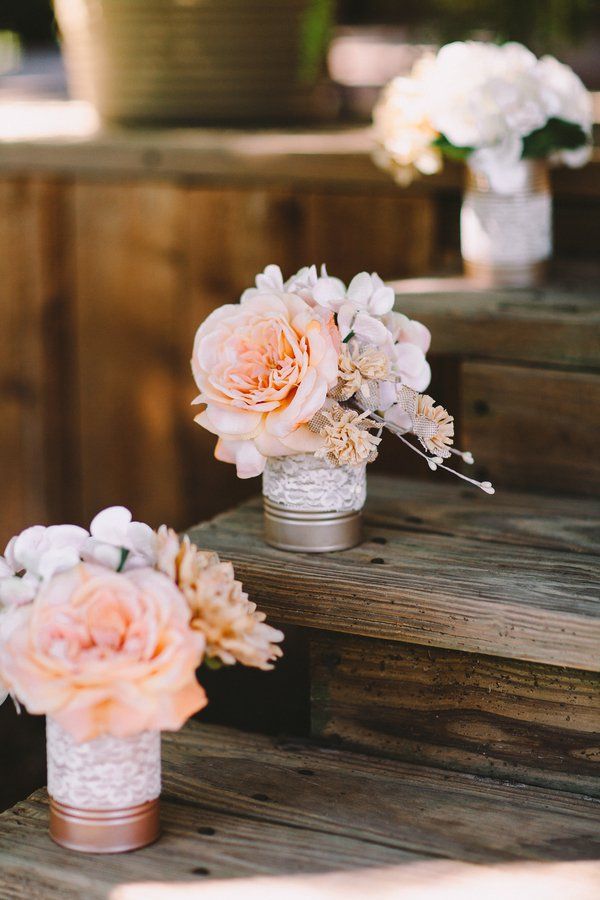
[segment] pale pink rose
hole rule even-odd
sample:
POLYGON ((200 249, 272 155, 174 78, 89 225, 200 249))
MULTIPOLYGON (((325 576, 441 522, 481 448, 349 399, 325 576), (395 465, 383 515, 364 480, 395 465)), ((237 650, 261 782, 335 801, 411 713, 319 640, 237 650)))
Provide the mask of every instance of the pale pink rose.
POLYGON ((236 464, 238 475, 245 479, 262 473, 267 457, 315 451, 322 440, 305 426, 323 405, 328 391, 336 383, 339 348, 339 336, 330 311, 313 309, 299 297, 289 294, 261 293, 257 291, 242 298, 240 304, 223 306, 212 313, 197 330, 192 359, 192 370, 200 392, 196 402, 206 404, 206 408, 195 420, 219 438, 215 452, 218 459, 236 464))
POLYGON ((78 741, 88 741, 106 733, 121 738, 149 729, 176 730, 194 713, 206 705, 206 698, 194 675, 204 652, 204 638, 189 627, 189 609, 183 595, 166 575, 146 567, 119 574, 96 565, 83 563, 71 570, 56 575, 42 587, 33 604, 12 608, 11 628, 0 643, 0 679, 30 713, 50 715, 78 741))

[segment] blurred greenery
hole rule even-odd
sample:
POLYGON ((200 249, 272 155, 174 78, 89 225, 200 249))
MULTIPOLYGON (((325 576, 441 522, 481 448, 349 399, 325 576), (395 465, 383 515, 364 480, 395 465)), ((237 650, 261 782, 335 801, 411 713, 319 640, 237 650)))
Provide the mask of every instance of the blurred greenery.
MULTIPOLYGON (((503 40, 510 39, 522 41, 537 52, 554 51, 579 41, 591 26, 600 26, 600 4, 595 0, 336 0, 312 0, 306 23, 307 67, 320 58, 319 49, 328 29, 333 6, 337 6, 337 21, 349 24, 392 24, 409 27, 414 38, 436 42, 486 34, 503 40)), ((20 34, 26 44, 47 43, 56 40, 51 0, 0 0, 0 30, 10 30, 20 34)))
POLYGON ((405 25, 417 32, 420 39, 442 43, 453 40, 485 35, 501 40, 519 40, 539 53, 560 49, 578 42, 592 25, 600 25, 600 7, 596 0, 344 0, 341 5, 343 19, 354 24, 372 23, 405 25))

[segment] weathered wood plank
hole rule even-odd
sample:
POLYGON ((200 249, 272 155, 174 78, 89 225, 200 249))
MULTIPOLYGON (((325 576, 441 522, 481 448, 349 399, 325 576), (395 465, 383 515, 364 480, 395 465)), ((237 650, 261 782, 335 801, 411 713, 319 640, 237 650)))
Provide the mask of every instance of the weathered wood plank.
MULTIPOLYGON (((148 177, 200 176, 206 179, 227 180, 242 183, 259 179, 265 183, 283 181, 313 185, 322 182, 359 185, 370 190, 398 190, 387 173, 376 167, 372 160, 372 135, 369 128, 340 126, 253 130, 205 128, 133 129, 98 130, 85 107, 54 102, 38 104, 38 116, 52 114, 55 125, 53 132, 34 136, 15 133, 14 122, 7 121, 7 131, 0 130, 0 169, 9 172, 30 170, 93 175, 111 174, 148 177)), ((558 196, 592 198, 600 196, 597 174, 600 154, 596 152, 593 162, 581 170, 562 169, 552 173, 553 189, 558 196)), ((442 172, 419 181, 402 192, 422 195, 436 190, 461 189, 464 175, 462 166, 446 164, 442 172)), ((8 121, 15 111, 13 106, 5 115, 8 121)), ((35 108, 28 104, 29 117, 35 108)))
MULTIPOLYGON (((68 228, 65 206, 65 186, 51 179, 21 178, 0 180, 0 280, 2 295, 0 307, 0 330, 2 337, 0 360, 0 414, 2 425, 0 440, 0 466, 3 473, 2 506, 0 510, 0 548, 12 534, 33 523, 50 521, 69 510, 69 499, 59 495, 56 485, 74 474, 71 464, 72 445, 68 414, 68 397, 63 396, 70 372, 71 350, 68 340, 68 278, 64 234, 68 228)), ((72 484, 72 494, 76 494, 76 484, 72 484)))
POLYGON ((462 366, 462 408, 459 415, 462 425, 463 439, 498 485, 575 493, 596 497, 600 490, 600 464, 597 451, 597 411, 600 407, 600 374, 558 371, 471 361, 462 366))
POLYGON ((121 503, 131 506, 139 517, 155 524, 168 519, 181 523, 186 507, 186 489, 180 478, 178 447, 181 425, 178 399, 181 343, 176 324, 187 293, 187 222, 184 192, 180 187, 157 183, 100 185, 78 182, 74 188, 74 249, 76 264, 76 291, 79 419, 82 465, 82 517, 85 522, 106 504, 121 503))
POLYGON ((322 633, 311 636, 311 713, 313 734, 350 748, 424 764, 600 796, 600 675, 573 670, 351 636, 322 633))
POLYGON ((423 321, 432 331, 434 352, 466 358, 477 357, 481 359, 548 363, 562 366, 600 368, 600 314, 597 291, 588 285, 576 284, 569 288, 549 287, 538 290, 477 290, 464 279, 423 278, 396 282, 396 308, 411 317, 423 321))
POLYGON ((523 786, 513 786, 473 777, 355 755, 190 723, 180 734, 164 736, 164 836, 158 843, 135 854, 97 858, 70 853, 53 845, 46 833, 46 795, 42 790, 0 817, 0 898, 45 897, 107 896, 112 885, 144 881, 188 881, 200 877, 227 877, 269 873, 291 873, 401 864, 421 858, 453 859, 480 863, 516 860, 572 860, 597 858, 600 803, 591 798, 523 786))
MULTIPOLYGON (((496 499, 472 492, 464 500, 462 487, 443 483, 440 475, 434 484, 415 483, 410 495, 413 510, 421 486, 425 503, 436 503, 441 514, 434 527, 423 532, 422 517, 415 527, 403 510, 403 493, 407 483, 399 479, 369 480, 373 487, 367 506, 365 542, 351 550, 319 557, 281 552, 265 546, 262 536, 262 513, 258 499, 191 531, 192 539, 231 558, 254 599, 279 622, 444 648, 600 671, 600 598, 598 594, 598 556, 588 552, 575 553, 557 549, 540 550, 536 496, 518 498, 512 514, 508 502, 505 512, 509 524, 504 529, 502 516, 487 517, 496 499), (465 511, 485 507, 483 535, 477 535, 476 517, 465 511), (493 538, 494 530, 510 535, 508 540, 493 538), (528 545, 527 533, 534 533, 532 544, 528 545), (456 515, 459 504, 465 513, 456 515), (461 534, 461 520, 467 523, 461 534)), ((581 501, 580 518, 598 520, 598 503, 581 501)), ((567 500, 564 514, 573 517, 573 503, 567 500)), ((541 527, 542 535, 548 535, 548 524, 541 527)))

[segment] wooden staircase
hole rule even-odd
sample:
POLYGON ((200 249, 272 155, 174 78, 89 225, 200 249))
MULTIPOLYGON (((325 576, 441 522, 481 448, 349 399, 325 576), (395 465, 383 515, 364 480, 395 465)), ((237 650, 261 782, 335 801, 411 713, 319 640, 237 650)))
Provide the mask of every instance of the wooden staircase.
POLYGON ((600 510, 595 501, 501 492, 492 498, 437 478, 424 482, 370 476, 365 542, 351 551, 321 556, 286 554, 263 545, 260 501, 254 500, 191 532, 192 539, 231 558, 251 595, 281 626, 303 625, 310 650, 311 734, 339 745, 418 763, 600 796, 600 602, 598 594, 598 542, 600 510))
POLYGON ((320 556, 283 553, 263 544, 261 500, 256 498, 189 531, 192 541, 231 560, 250 595, 286 633, 287 675, 228 671, 227 690, 253 710, 268 701, 274 723, 302 737, 268 737, 196 722, 164 740, 164 836, 156 845, 132 855, 99 859, 74 855, 52 845, 47 835, 47 798, 43 789, 0 817, 0 899, 109 897, 113 900, 230 900, 277 896, 330 900, 338 895, 355 900, 456 900, 528 896, 528 900, 600 900, 600 504, 592 498, 600 482, 593 404, 600 395, 600 316, 591 298, 578 291, 515 292, 468 294, 446 282, 443 294, 399 284, 399 308, 431 326, 439 355, 433 366, 441 375, 432 393, 456 411, 466 445, 475 451, 500 489, 492 498, 438 473, 421 480, 370 474, 364 543, 352 550, 320 556))

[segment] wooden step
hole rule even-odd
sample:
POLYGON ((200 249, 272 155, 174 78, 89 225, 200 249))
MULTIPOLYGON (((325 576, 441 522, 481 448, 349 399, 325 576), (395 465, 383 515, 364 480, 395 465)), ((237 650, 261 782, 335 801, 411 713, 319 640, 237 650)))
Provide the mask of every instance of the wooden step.
MULTIPOLYGON (((378 878, 392 877, 399 887, 414 887, 415 872, 429 884, 428 897, 447 897, 445 876, 465 879, 465 885, 501 877, 506 863, 513 863, 512 871, 530 879, 534 860, 539 878, 547 871, 542 862, 568 862, 573 888, 600 883, 599 851, 600 802, 580 795, 498 783, 486 779, 324 749, 304 742, 278 740, 190 722, 181 733, 164 736, 163 837, 153 846, 133 854, 95 857, 70 853, 53 844, 47 834, 47 797, 42 789, 0 817, 0 897, 16 900, 81 898, 176 897, 176 888, 163 884, 258 876, 360 870, 351 876, 371 885, 367 895, 377 897, 378 878), (161 882, 163 893, 151 894, 151 882, 161 882), (521 870, 513 865, 518 861, 530 863, 521 870)), ((247 882, 240 881, 239 894, 225 893, 218 896, 254 897, 247 882)), ((294 882, 301 893, 303 880, 294 882)))
POLYGON ((472 450, 489 479, 502 486, 590 495, 600 490, 600 465, 595 448, 597 409, 600 403, 600 311, 597 286, 598 268, 586 269, 536 290, 476 290, 467 280, 454 278, 414 279, 396 282, 396 309, 427 324, 432 334, 432 369, 435 377, 430 390, 439 401, 453 409, 458 428, 460 444, 472 450))
MULTIPOLYGON (((434 477, 428 483, 370 476, 364 544, 349 551, 321 556, 282 553, 264 545, 259 500, 252 501, 191 532, 193 540, 232 559, 251 596, 282 626, 304 625, 310 660, 310 712, 312 733, 340 745, 400 759, 556 788, 600 794, 600 614, 598 541, 600 505, 589 500, 500 492, 492 498, 434 477)), ((289 678, 280 697, 282 713, 291 703, 289 678)))

